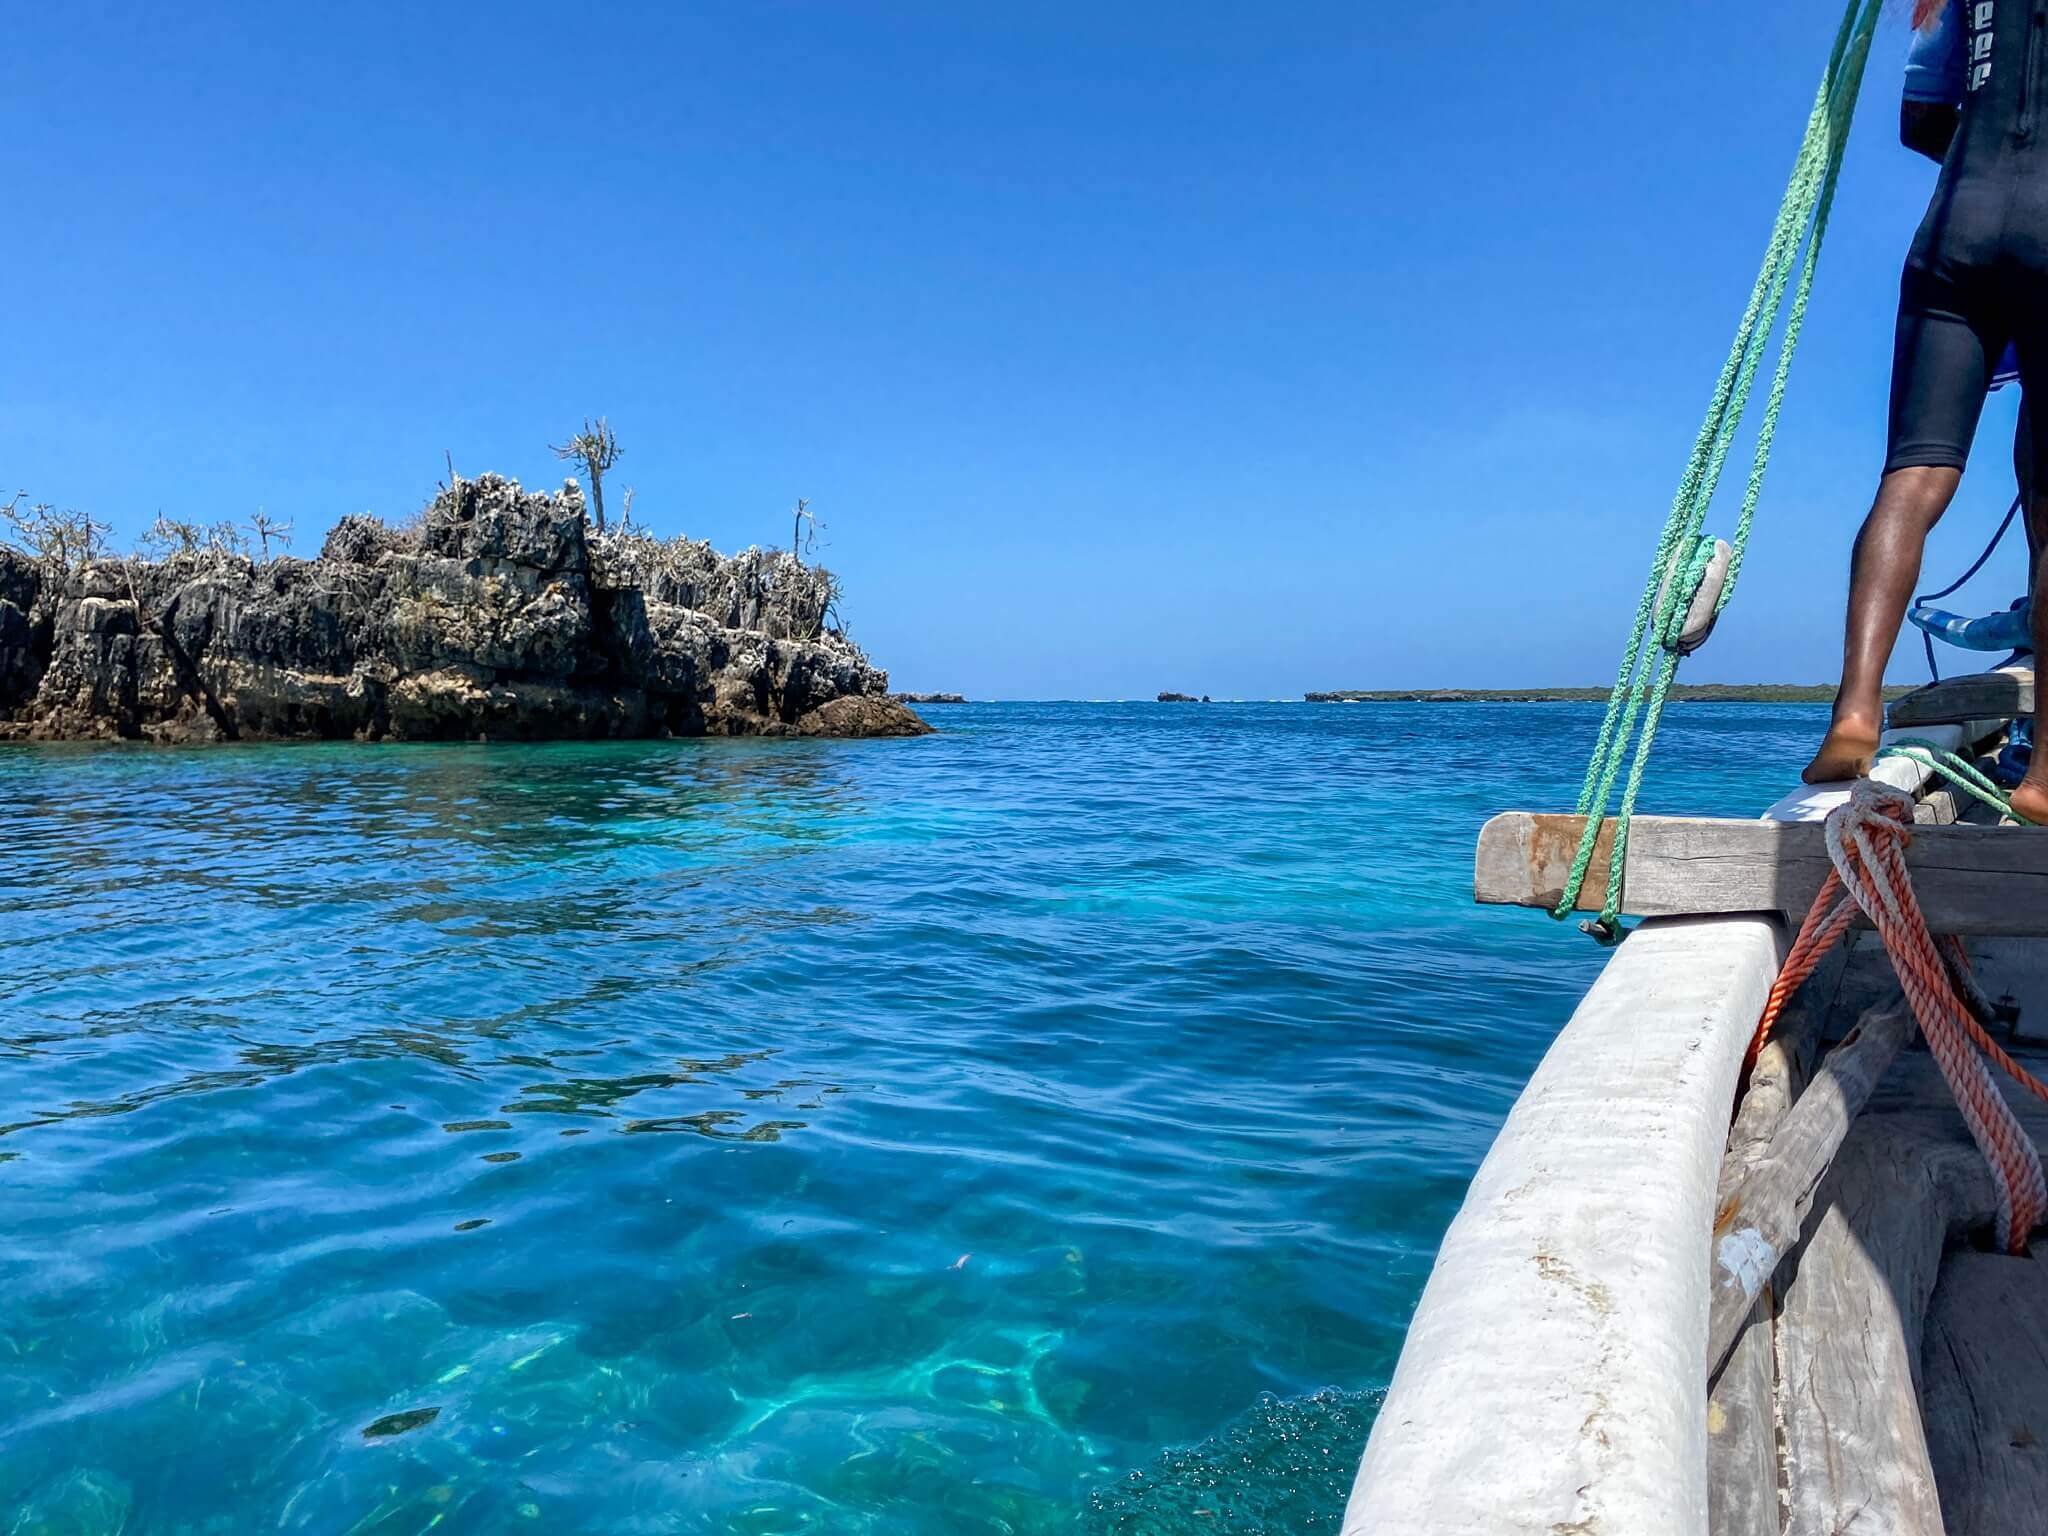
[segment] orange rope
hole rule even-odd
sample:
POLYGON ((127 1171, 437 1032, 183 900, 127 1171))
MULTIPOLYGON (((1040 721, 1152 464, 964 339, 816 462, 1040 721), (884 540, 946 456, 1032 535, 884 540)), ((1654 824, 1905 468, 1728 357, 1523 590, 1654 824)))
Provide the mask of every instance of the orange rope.
MULTIPOLYGON (((1857 783, 1849 801, 1828 814, 1825 833, 1834 867, 1806 917, 1770 995, 1748 1054, 1752 1064, 1791 996, 1862 911, 1878 930, 1921 1030, 1992 1173, 1998 1197, 1998 1242, 2011 1253, 2024 1252, 2027 1234, 2048 1208, 2048 1188, 2036 1149, 1988 1073, 1979 1049, 2036 1096, 2048 1101, 2048 1086, 2033 1077, 1993 1040, 1958 992, 1958 979, 1949 974, 1919 908, 1904 859, 1912 813, 1911 799, 1869 779, 1857 783)), ((1969 963, 1960 942, 1951 935, 1943 939, 1965 979, 1969 963)))

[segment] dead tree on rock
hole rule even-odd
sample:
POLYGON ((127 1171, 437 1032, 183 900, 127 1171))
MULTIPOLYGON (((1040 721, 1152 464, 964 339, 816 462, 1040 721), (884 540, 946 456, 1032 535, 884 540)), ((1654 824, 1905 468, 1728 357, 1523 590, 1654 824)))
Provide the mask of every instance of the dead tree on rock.
POLYGON ((250 524, 260 543, 262 561, 269 562, 269 543, 274 537, 279 543, 281 548, 289 548, 293 524, 272 519, 264 509, 260 510, 250 518, 250 524))
POLYGON ((807 549, 814 549, 817 524, 815 514, 810 511, 807 498, 798 497, 793 510, 793 528, 792 553, 800 563, 807 549))
POLYGON ((582 466, 589 481, 596 532, 603 533, 606 527, 602 490, 602 476, 610 470, 620 456, 620 449, 616 437, 602 416, 593 421, 586 419, 582 430, 562 445, 549 445, 558 458, 573 461, 582 466))

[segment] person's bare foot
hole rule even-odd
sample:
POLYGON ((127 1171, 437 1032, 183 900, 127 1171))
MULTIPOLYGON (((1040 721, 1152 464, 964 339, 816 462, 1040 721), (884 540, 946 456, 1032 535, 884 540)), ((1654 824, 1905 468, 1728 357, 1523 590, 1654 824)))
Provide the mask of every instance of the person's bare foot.
POLYGON ((1807 784, 1825 784, 1857 779, 1867 774, 1874 764, 1881 732, 1878 726, 1854 718, 1836 717, 1819 750, 1801 775, 1807 784))
POLYGON ((2015 816, 2022 821, 2036 825, 2048 825, 2048 771, 2040 774, 2030 771, 2011 795, 2011 807, 2015 816))

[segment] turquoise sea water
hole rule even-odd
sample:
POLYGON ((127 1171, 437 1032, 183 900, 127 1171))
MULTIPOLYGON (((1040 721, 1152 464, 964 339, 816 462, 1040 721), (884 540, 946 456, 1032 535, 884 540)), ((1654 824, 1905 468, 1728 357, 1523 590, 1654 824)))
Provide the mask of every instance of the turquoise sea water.
MULTIPOLYGON (((1602 958, 1568 926, 1468 904, 1472 837, 1494 809, 1568 806, 1597 714, 1576 706, 1136 705, 939 707, 931 739, 425 748, 0 749, 0 1503, 10 1532, 1184 1532, 1330 1529, 1442 1229, 1498 1122, 1602 958)), ((1662 811, 1753 813, 1790 781, 1823 720, 1812 707, 1676 707, 1648 797, 1662 811)))

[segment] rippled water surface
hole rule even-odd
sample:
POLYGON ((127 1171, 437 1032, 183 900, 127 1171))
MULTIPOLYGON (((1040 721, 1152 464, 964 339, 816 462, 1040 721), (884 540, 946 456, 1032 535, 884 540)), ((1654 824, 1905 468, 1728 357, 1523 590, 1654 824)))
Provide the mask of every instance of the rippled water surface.
MULTIPOLYGON (((920 741, 191 750, 0 748, 0 1505, 11 1532, 960 1532, 1329 1530, 1439 1236, 1499 1119, 1600 962, 1589 942, 1539 916, 1469 906, 1472 836, 1493 809, 1568 804, 1596 716, 1578 706, 1169 706, 977 705, 930 711, 944 732, 920 741)), ((1791 779, 1823 717, 1813 708, 1689 706, 1667 726, 1650 800, 1667 811, 1754 811, 1791 779)))

